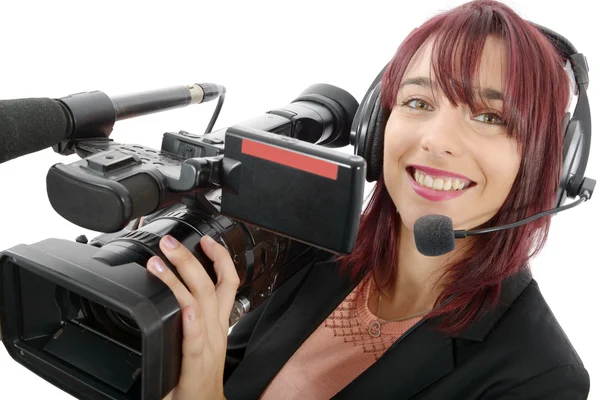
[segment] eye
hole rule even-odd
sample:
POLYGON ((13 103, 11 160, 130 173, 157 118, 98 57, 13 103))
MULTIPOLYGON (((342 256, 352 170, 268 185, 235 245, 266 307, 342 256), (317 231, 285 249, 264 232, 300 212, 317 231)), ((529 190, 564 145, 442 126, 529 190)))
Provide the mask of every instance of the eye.
POLYGON ((488 124, 493 125, 503 125, 505 124, 503 120, 497 114, 493 113, 483 113, 476 116, 475 120, 488 124))
POLYGON ((406 101, 402 103, 403 106, 407 106, 416 110, 427 111, 432 111, 433 109, 434 108, 425 101, 421 99, 412 99, 406 101))

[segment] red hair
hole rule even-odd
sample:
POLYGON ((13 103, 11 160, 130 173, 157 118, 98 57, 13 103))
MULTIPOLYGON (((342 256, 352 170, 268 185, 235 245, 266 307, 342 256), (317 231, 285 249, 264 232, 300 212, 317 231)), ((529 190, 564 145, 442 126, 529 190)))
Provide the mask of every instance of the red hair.
MULTIPOLYGON (((502 207, 484 226, 494 226, 507 224, 553 207, 555 202, 562 160, 563 127, 562 121, 568 106, 570 95, 569 81, 561 58, 543 34, 504 4, 489 0, 476 0, 435 16, 413 31, 399 47, 382 78, 382 106, 390 112, 396 102, 397 91, 409 63, 417 51, 428 40, 433 40, 432 72, 447 98, 454 104, 462 103, 474 107, 479 64, 486 39, 489 35, 501 38, 506 50, 506 63, 503 113, 508 136, 516 138, 523 158, 516 180, 502 207)), ((431 316, 443 315, 440 329, 449 333, 462 331, 487 309, 497 303, 502 280, 529 266, 529 259, 541 250, 546 241, 550 224, 549 216, 516 228, 474 237, 464 257, 445 269, 442 291, 437 300, 437 306, 454 294, 452 300, 436 310, 431 316)), ((375 185, 373 194, 361 218, 355 250, 350 254, 340 258, 342 271, 348 272, 354 280, 377 268, 377 276, 390 283, 395 280, 398 261, 398 234, 401 222, 381 176, 375 185)))

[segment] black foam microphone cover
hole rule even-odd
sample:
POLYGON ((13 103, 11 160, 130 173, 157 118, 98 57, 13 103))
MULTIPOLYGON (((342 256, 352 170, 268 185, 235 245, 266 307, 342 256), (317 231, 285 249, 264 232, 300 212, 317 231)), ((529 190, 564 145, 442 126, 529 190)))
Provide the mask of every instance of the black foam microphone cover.
POLYGON ((452 220, 448 217, 443 215, 426 215, 416 220, 414 227, 414 235, 417 248, 422 255, 431 256, 439 256, 447 253, 455 249, 455 238, 452 220))
POLYGON ((6 100, 0 101, 0 163, 50 147, 65 139, 69 131, 69 122, 66 112, 57 101, 47 98, 30 98, 26 99, 6 100))

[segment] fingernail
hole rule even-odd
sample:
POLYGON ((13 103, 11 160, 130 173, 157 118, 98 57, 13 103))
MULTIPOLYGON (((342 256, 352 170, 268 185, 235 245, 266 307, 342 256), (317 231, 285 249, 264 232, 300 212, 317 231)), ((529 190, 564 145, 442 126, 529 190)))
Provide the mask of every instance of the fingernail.
POLYGON ((153 258, 149 261, 149 267, 153 270, 159 273, 161 273, 165 271, 166 266, 163 261, 160 258, 157 257, 153 258))
POLYGON ((178 243, 172 236, 168 235, 167 235, 163 238, 163 242, 166 248, 171 249, 175 249, 176 247, 177 249, 178 243))
POLYGON ((194 310, 191 307, 187 312, 187 316, 188 320, 190 323, 195 321, 196 317, 194 310))
POLYGON ((216 243, 216 242, 211 236, 207 235, 208 236, 204 236, 206 237, 206 241, 211 245, 216 243))

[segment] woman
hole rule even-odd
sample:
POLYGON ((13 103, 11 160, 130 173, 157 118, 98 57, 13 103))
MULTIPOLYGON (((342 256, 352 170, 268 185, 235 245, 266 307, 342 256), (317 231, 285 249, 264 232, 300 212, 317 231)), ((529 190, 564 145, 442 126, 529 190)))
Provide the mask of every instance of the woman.
POLYGON ((528 269, 528 259, 542 247, 549 227, 548 217, 511 230, 465 239, 450 254, 425 258, 416 248, 412 232, 415 221, 425 214, 447 214, 457 230, 506 224, 553 207, 561 163, 563 117, 571 95, 563 63, 545 37, 506 6, 492 1, 474 1, 431 19, 408 36, 389 65, 382 81, 382 106, 389 114, 384 133, 383 170, 361 222, 355 251, 348 256, 309 266, 294 276, 260 307, 242 319, 227 338, 228 318, 239 281, 228 252, 206 236, 200 244, 214 264, 220 280, 215 288, 196 258, 170 237, 163 238, 161 248, 178 270, 190 291, 156 257, 149 261, 148 268, 173 289, 184 314, 184 355, 180 381, 169 397, 180 399, 217 398, 279 399, 292 398, 504 399, 585 399, 589 390, 589 375, 546 303, 528 269))

